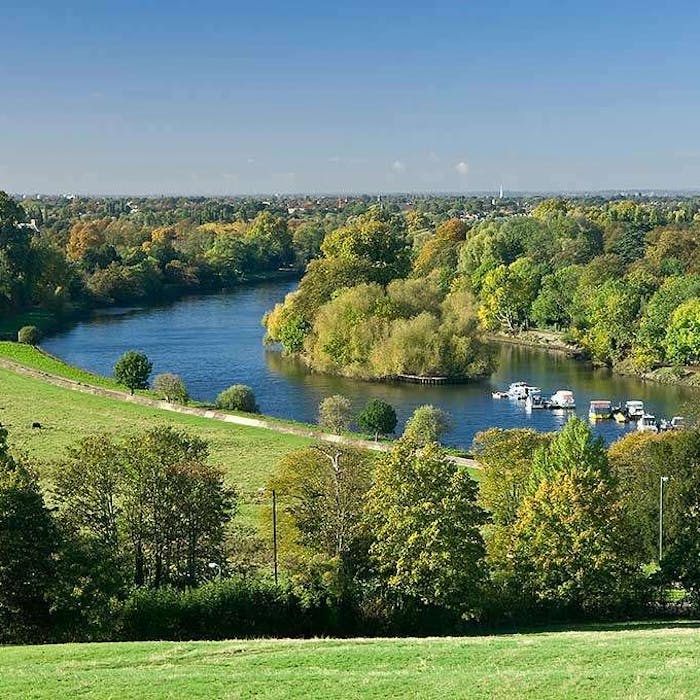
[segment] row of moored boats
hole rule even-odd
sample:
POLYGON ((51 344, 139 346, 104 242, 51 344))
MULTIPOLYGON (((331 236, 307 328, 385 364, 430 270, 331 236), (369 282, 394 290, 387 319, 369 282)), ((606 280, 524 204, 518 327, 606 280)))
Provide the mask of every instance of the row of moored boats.
MULTIPOLYGON (((595 400, 590 402, 589 411, 589 417, 591 421, 605 420, 614 420, 619 423, 635 422, 638 430, 644 432, 660 432, 668 430, 675 430, 684 427, 685 422, 683 416, 675 416, 669 420, 664 419, 660 420, 645 411, 643 402, 638 400, 630 400, 614 406, 610 400, 595 400)), ((542 409, 567 410, 572 410, 576 408, 575 398, 572 391, 564 389, 557 390, 548 398, 544 397, 541 388, 529 385, 525 382, 516 382, 511 384, 506 391, 494 391, 491 396, 495 399, 511 399, 525 402, 526 411, 542 409)))

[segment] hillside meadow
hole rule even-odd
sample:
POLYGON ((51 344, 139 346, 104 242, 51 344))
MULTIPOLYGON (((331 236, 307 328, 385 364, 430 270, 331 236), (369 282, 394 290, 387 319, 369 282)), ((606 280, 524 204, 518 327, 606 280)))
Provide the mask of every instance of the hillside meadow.
POLYGON ((688 624, 665 628, 620 628, 604 631, 577 631, 442 639, 268 640, 213 642, 86 644, 0 648, 0 697, 9 700, 37 700, 60 697, 131 700, 233 698, 378 698, 531 698, 541 700, 560 698, 650 698, 695 698, 700 681, 700 630, 688 624))
MULTIPOLYGON (((239 488, 247 501, 263 485, 267 476, 283 454, 311 443, 308 438, 264 429, 219 422, 214 420, 164 411, 105 397, 82 393, 59 387, 0 367, 0 422, 8 428, 13 447, 37 463, 58 458, 82 437, 97 432, 105 432, 120 436, 150 427, 167 424, 179 429, 190 431, 209 442, 212 462, 224 469, 228 480, 239 488), (34 422, 41 423, 41 429, 31 428, 34 422)), ((39 361, 36 356, 15 345, 17 355, 8 358, 34 368, 94 385, 114 388, 112 380, 95 376, 65 365, 62 371, 59 363, 39 361)), ((14 344, 1 344, 2 356, 6 356, 7 347, 14 344)))

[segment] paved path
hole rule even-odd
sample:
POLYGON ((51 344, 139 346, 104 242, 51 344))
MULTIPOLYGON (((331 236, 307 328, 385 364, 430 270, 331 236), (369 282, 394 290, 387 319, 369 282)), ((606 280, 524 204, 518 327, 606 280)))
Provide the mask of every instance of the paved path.
MULTIPOLYGON (((190 415, 223 422, 275 431, 281 433, 291 434, 374 451, 385 452, 391 450, 391 443, 366 440, 333 434, 289 424, 280 423, 262 418, 235 415, 212 409, 181 405, 113 389, 98 387, 37 370, 0 357, 0 366, 16 373, 32 377, 56 386, 71 390, 141 405, 161 410, 190 415)), ((458 464, 479 470, 480 465, 473 459, 451 456, 451 460, 458 464)))

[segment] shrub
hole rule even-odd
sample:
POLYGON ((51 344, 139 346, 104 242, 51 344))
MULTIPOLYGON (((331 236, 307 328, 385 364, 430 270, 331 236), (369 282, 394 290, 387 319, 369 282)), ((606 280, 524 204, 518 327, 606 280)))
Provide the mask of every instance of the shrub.
POLYGON ((334 395, 324 399, 319 406, 319 417, 318 422, 321 427, 335 433, 339 433, 348 430, 352 419, 352 406, 351 402, 348 398, 341 395, 334 395))
POLYGON ((450 426, 450 418, 448 414, 441 409, 431 405, 422 405, 416 409, 408 421, 404 430, 403 436, 417 445, 424 445, 431 442, 438 442, 443 434, 449 430, 450 426))
POLYGON ((20 329, 18 333, 18 342, 21 343, 36 346, 40 340, 40 330, 35 326, 31 325, 29 326, 25 326, 20 329))
POLYGON ((287 588, 275 586, 272 582, 257 578, 235 577, 218 581, 213 581, 198 588, 182 590, 163 588, 156 590, 145 588, 134 589, 121 610, 120 637, 127 640, 168 639, 224 639, 271 636, 297 636, 320 635, 339 632, 331 611, 323 604, 316 607, 307 607, 287 588))
POLYGON ((397 423, 397 417, 395 411, 392 406, 387 403, 377 399, 373 399, 368 402, 363 410, 358 416, 358 424, 362 430, 371 433, 375 434, 375 440, 381 435, 386 435, 393 432, 397 423))
POLYGON ((217 396, 216 403, 216 408, 227 410, 231 410, 255 413, 259 412, 253 391, 248 385, 236 384, 224 390, 217 396))
POLYGON ((178 375, 170 373, 163 373, 158 375, 154 378, 153 387, 156 392, 162 396, 166 401, 186 404, 189 399, 189 395, 183 379, 178 375))
POLYGON ((136 389, 146 389, 148 386, 148 379, 152 370, 152 364, 144 353, 131 350, 124 353, 119 359, 115 365, 114 370, 114 375, 116 380, 130 389, 132 395, 136 389))

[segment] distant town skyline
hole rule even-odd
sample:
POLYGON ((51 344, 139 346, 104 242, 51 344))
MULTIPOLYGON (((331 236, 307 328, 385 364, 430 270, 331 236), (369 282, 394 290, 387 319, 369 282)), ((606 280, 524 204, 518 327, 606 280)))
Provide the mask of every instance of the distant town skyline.
POLYGON ((313 0, 300 6, 273 1, 253 7, 242 2, 125 2, 110 4, 38 1, 33 4, 10 2, 4 13, 7 25, 0 51, 3 81, 3 107, 0 113, 0 189, 22 193, 238 195, 312 193, 483 193, 514 192, 691 191, 700 189, 700 149, 696 134, 700 108, 696 69, 700 62, 700 6, 690 2, 592 2, 575 5, 544 0, 492 3, 358 1, 342 8, 313 0))

